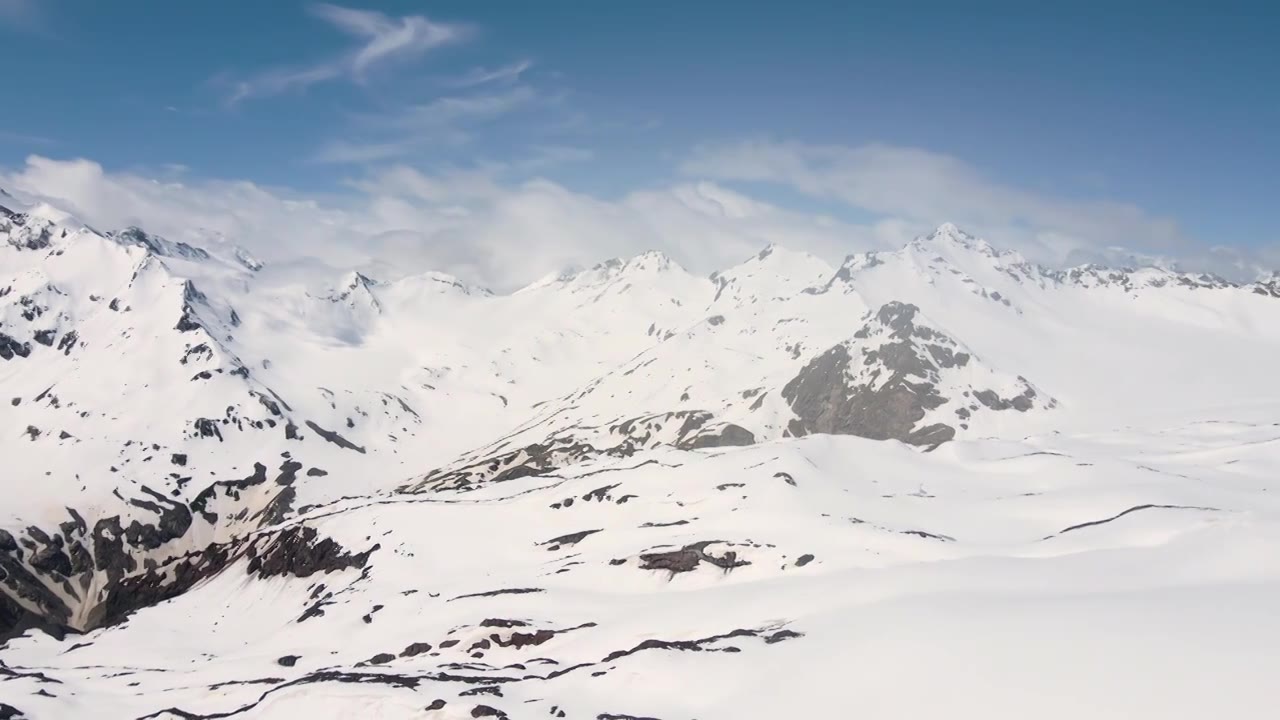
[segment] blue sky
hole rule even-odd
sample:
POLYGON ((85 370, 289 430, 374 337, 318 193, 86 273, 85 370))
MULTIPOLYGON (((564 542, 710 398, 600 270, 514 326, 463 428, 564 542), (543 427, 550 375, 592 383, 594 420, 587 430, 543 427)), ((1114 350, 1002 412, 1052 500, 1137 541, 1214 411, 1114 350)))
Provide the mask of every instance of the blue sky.
POLYGON ((1124 219, 1094 241, 1160 251, 1162 244, 1261 248, 1280 241, 1271 215, 1280 183, 1280 10, 1267 3, 1122 3, 574 2, 460 2, 397 0, 329 5, 292 1, 187 3, 134 0, 0 0, 0 57, 8 108, 0 117, 0 166, 19 170, 31 154, 58 160, 88 158, 108 172, 164 178, 243 180, 297 194, 332 197, 390 167, 411 167, 428 176, 473 169, 508 184, 539 176, 584 196, 609 200, 640 190, 700 180, 791 210, 865 224, 898 217, 911 224, 955 219, 1049 237, 1084 234, 1118 214, 1124 219), (942 200, 912 205, 913 182, 981 206, 971 212, 942 200), (1097 222, 1077 226, 1054 219, 1098 210, 1097 222), (867 198, 880 173, 896 198, 867 198), (890 153, 868 159, 869 147, 890 153))

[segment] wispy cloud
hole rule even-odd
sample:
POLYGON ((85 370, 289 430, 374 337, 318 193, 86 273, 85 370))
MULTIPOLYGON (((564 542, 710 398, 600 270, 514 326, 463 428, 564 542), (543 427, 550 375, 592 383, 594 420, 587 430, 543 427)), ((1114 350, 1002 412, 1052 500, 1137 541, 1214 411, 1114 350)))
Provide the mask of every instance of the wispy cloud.
MULTIPOLYGON (((502 290, 564 267, 652 249, 664 250, 692 270, 706 272, 732 265, 770 243, 812 252, 835 262, 847 252, 899 246, 923 229, 916 222, 890 218, 867 223, 855 223, 783 208, 712 181, 686 182, 604 198, 577 192, 551 181, 514 178, 503 166, 448 167, 430 172, 399 165, 371 170, 349 184, 349 193, 311 196, 239 180, 214 180, 145 171, 111 172, 88 160, 56 160, 31 155, 22 169, 0 173, 0 185, 20 196, 48 199, 102 229, 137 224, 176 240, 200 241, 211 232, 243 245, 267 261, 290 262, 302 257, 316 258, 336 268, 366 268, 401 274, 440 269, 502 290)), ((1254 248, 1214 248, 1208 258, 1204 248, 1178 258, 1190 269, 1212 269, 1248 277, 1263 262, 1273 267, 1280 261, 1280 245, 1254 248)), ((993 232, 987 236, 1002 248, 1011 239, 993 232)))
POLYGON ((878 144, 856 146, 818 145, 790 142, 752 141, 700 148, 681 166, 684 173, 695 177, 781 185, 811 197, 831 201, 884 217, 896 218, 922 229, 946 220, 1008 241, 1018 241, 1029 254, 1047 258, 1082 248, 1118 245, 1153 250, 1187 249, 1192 244, 1172 220, 1150 215, 1137 206, 1118 202, 1067 199, 1018 188, 999 182, 958 158, 921 149, 878 144))
POLYGON ((519 81, 521 75, 533 66, 533 62, 529 60, 521 60, 513 63, 495 68, 476 67, 459 77, 452 80, 447 84, 457 87, 471 87, 491 83, 507 83, 519 81))
POLYGON ((372 65, 398 57, 417 55, 429 50, 461 39, 467 32, 463 26, 433 22, 422 16, 409 16, 393 19, 379 12, 351 9, 329 4, 319 4, 312 7, 313 14, 341 30, 366 41, 350 60, 350 67, 356 78, 360 80, 372 65))
POLYGON ((532 87, 521 85, 501 92, 441 97, 425 103, 411 106, 391 117, 384 120, 391 125, 414 130, 442 127, 462 121, 491 119, 505 115, 534 101, 538 95, 532 87))
POLYGON ((271 96, 293 91, 301 91, 320 83, 341 79, 363 84, 375 66, 416 58, 435 48, 465 40, 472 31, 467 25, 435 22, 421 15, 411 15, 395 18, 376 11, 352 9, 330 4, 318 4, 310 8, 311 14, 344 33, 361 41, 359 45, 338 56, 309 64, 269 69, 250 77, 235 82, 227 103, 233 105, 251 98, 271 96))
POLYGON ((323 146, 314 158, 317 162, 337 164, 362 164, 391 159, 401 159, 426 147, 458 146, 469 142, 476 127, 511 114, 540 100, 539 93, 531 87, 519 85, 499 92, 440 97, 425 103, 410 105, 379 115, 366 115, 359 118, 362 133, 370 140, 357 141, 346 138, 333 141, 323 146))
POLYGON ((236 82, 232 93, 228 99, 228 105, 235 105, 248 98, 273 96, 296 90, 301 91, 319 83, 340 77, 344 71, 340 63, 331 63, 302 68, 274 68, 247 79, 236 82))
POLYGON ((834 248, 845 250, 864 236, 857 227, 813 219, 760 202, 710 183, 683 184, 602 200, 545 180, 502 181, 501 168, 447 168, 430 174, 404 165, 377 169, 351 184, 347 195, 307 196, 246 182, 188 178, 167 180, 136 172, 111 172, 88 160, 59 161, 32 155, 15 173, 0 172, 0 185, 32 198, 46 198, 102 229, 137 224, 175 240, 201 241, 211 233, 241 244, 268 262, 290 262, 302 257, 315 258, 335 268, 365 268, 403 274, 437 269, 500 289, 512 288, 564 267, 652 249, 664 250, 694 270, 708 271, 741 261, 770 242, 832 254, 834 248))

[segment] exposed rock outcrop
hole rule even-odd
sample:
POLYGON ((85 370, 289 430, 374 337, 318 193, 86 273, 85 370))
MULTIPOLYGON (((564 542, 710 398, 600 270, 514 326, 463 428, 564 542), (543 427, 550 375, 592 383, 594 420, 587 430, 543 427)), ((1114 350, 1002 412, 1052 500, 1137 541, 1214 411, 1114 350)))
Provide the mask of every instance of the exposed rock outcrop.
POLYGON ((893 301, 882 306, 850 340, 832 347, 810 361, 781 391, 796 417, 787 428, 791 437, 818 433, 847 434, 878 440, 898 440, 909 444, 935 447, 956 437, 956 426, 942 422, 929 422, 931 412, 954 405, 957 416, 964 421, 980 406, 968 401, 971 396, 989 410, 1016 410, 1022 412, 1032 409, 1038 396, 1036 390, 1022 378, 1007 378, 988 368, 973 368, 979 361, 953 338, 921 321, 917 306, 893 301), (1004 399, 996 390, 970 386, 971 378, 986 376, 1001 386, 1016 389, 1011 399, 1004 399))

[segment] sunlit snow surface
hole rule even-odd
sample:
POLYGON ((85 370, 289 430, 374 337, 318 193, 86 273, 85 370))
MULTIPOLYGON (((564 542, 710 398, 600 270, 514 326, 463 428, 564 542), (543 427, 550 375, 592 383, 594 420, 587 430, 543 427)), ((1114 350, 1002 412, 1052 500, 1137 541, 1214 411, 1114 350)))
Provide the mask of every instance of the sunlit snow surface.
POLYGON ((0 362, 1 526, 17 539, 0 586, 13 594, 13 567, 31 571, 85 628, 111 582, 98 570, 70 576, 31 570, 41 547, 27 528, 55 536, 73 508, 90 528, 103 517, 154 523, 152 492, 192 512, 190 528, 150 549, 139 539, 135 577, 186 553, 304 526, 353 555, 368 553, 364 565, 311 573, 263 573, 244 555, 180 595, 61 641, 34 629, 0 647, 0 717, 101 718, 1132 718, 1270 717, 1280 705, 1274 675, 1280 664, 1280 301, 1261 286, 1232 287, 1163 271, 1049 273, 948 227, 895 253, 853 257, 840 269, 777 247, 707 280, 654 253, 543 281, 504 297, 435 274, 388 283, 357 275, 284 281, 227 249, 203 258, 104 237, 50 208, 25 208, 23 222, 0 221, 0 331, 29 352, 0 362), (894 301, 916 306, 915 324, 972 360, 938 370, 930 385, 947 400, 916 423, 947 423, 956 437, 933 448, 841 435, 788 433, 796 414, 783 389, 817 357, 843 343, 858 363, 839 381, 871 392, 885 335, 875 313, 894 301), (969 399, 975 390, 1037 389, 1030 407, 996 410, 969 399), (554 438, 569 448, 547 466, 512 474, 554 438), (700 442, 730 424, 751 434, 751 445, 700 442), (198 433, 199 418, 213 420, 221 437, 198 433), (50 244, 27 243, 47 223, 50 244), (347 443, 327 442, 307 421, 347 443), (693 412, 709 418, 687 431, 693 412))

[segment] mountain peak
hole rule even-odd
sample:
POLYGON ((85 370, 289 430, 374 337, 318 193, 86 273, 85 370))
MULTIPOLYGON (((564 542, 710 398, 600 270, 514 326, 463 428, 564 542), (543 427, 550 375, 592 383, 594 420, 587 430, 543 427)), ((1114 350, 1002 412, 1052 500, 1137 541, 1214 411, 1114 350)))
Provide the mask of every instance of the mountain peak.
POLYGON ((402 293, 407 292, 411 294, 420 291, 424 291, 437 294, 443 292, 472 296, 492 296, 492 292, 486 288, 466 284, 456 276, 445 272, 437 271, 428 271, 407 276, 389 283, 381 283, 370 280, 361 274, 357 273, 360 277, 364 277, 366 288, 370 285, 386 285, 397 290, 402 293))
POLYGON ((663 252, 656 250, 648 250, 625 261, 624 266, 628 269, 662 271, 679 268, 678 264, 663 252))
POLYGON ((381 312, 381 304, 373 293, 373 289, 383 284, 357 271, 352 271, 344 275, 340 285, 327 298, 330 302, 349 304, 353 306, 361 305, 368 307, 377 312, 381 312))
POLYGON ((761 251, 735 266, 711 274, 709 279, 716 285, 715 302, 727 297, 736 302, 754 302, 759 299, 766 299, 787 296, 819 283, 835 271, 830 265, 821 259, 808 253, 789 250, 771 242, 761 251))
POLYGON ((577 267, 569 268, 557 273, 552 273, 524 288, 528 290, 555 284, 584 285, 592 285, 602 282, 609 282, 625 275, 636 273, 663 273, 671 271, 683 271, 682 267, 663 252, 656 250, 649 250, 629 258, 615 257, 599 263, 588 269, 582 269, 577 267))
POLYGON ((969 238, 973 237, 966 233, 953 223, 949 222, 943 222, 930 234, 929 239, 936 239, 941 237, 956 238, 969 238))
POLYGON ((963 258, 975 255, 999 261, 1000 264, 1020 264, 1026 261, 1018 252, 997 249, 985 240, 970 234, 950 222, 944 222, 928 235, 919 237, 907 245, 906 249, 927 252, 950 261, 964 263, 963 258))
POLYGON ((944 222, 928 235, 916 239, 913 244, 922 245, 927 243, 931 244, 948 243, 969 249, 973 249, 988 252, 994 252, 993 248, 986 242, 966 232, 951 222, 944 222))
POLYGON ((755 258, 762 261, 773 255, 777 251, 778 247, 775 243, 770 243, 758 253, 755 258))

